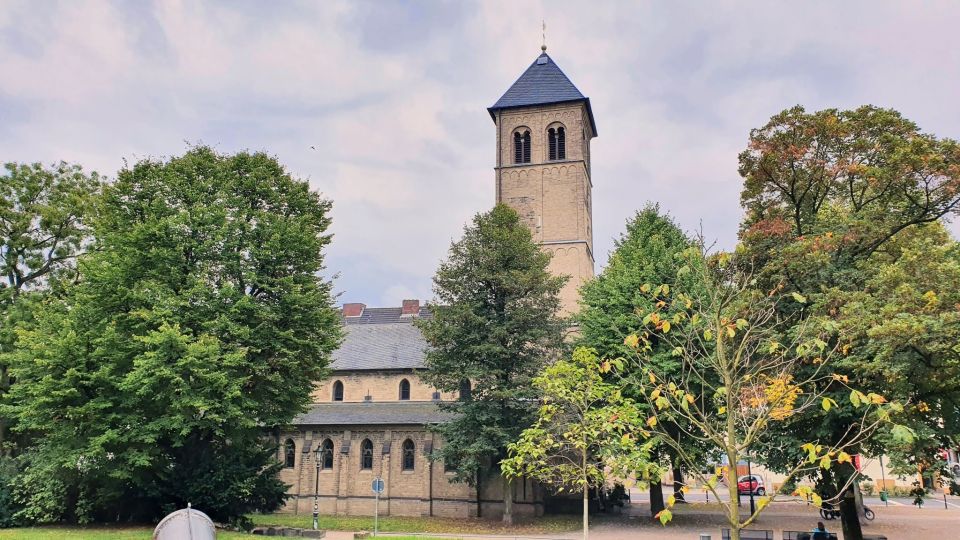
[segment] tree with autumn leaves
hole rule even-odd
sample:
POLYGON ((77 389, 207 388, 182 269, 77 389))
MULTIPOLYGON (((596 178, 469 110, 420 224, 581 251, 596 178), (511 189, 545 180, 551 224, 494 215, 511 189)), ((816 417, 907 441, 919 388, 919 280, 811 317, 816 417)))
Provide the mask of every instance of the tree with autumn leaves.
MULTIPOLYGON (((958 262, 956 243, 938 221, 957 214, 960 203, 960 146, 955 140, 936 138, 894 110, 866 106, 851 110, 828 109, 811 113, 798 106, 775 115, 766 125, 751 132, 747 149, 740 156, 740 172, 744 179, 742 202, 747 215, 741 229, 740 260, 755 272, 756 288, 781 294, 795 294, 804 301, 778 305, 778 316, 785 320, 784 335, 799 326, 816 327, 831 347, 840 350, 833 367, 856 387, 883 395, 906 405, 900 421, 917 436, 908 444, 887 426, 851 449, 873 456, 887 454, 902 474, 937 469, 939 448, 956 446, 960 430, 960 352, 957 348, 958 262)), ((797 459, 800 437, 814 437, 829 445, 842 439, 851 416, 840 414, 823 419, 795 415, 781 432, 780 445, 767 454, 767 465, 782 471, 797 459)), ((845 466, 813 474, 820 484, 853 485, 854 467, 845 466)), ((859 519, 853 505, 841 505, 844 537, 860 539, 859 519)), ((842 399, 842 391, 826 388, 830 399, 842 399)))
MULTIPOLYGON (((751 524, 778 495, 771 493, 760 498, 755 511, 743 514, 738 504, 736 472, 723 466, 705 473, 699 452, 691 452, 688 439, 709 447, 732 467, 749 456, 764 455, 778 442, 778 433, 789 419, 797 416, 826 418, 846 409, 854 413, 843 437, 827 445, 813 438, 796 447, 801 456, 785 472, 788 480, 852 461, 848 450, 873 434, 881 425, 890 424, 904 408, 875 393, 865 393, 849 385, 849 378, 831 371, 835 351, 813 324, 794 326, 785 331, 789 322, 780 315, 782 304, 806 302, 800 294, 764 293, 753 287, 754 279, 729 254, 708 255, 700 244, 683 252, 675 286, 644 284, 641 290, 650 297, 654 309, 638 314, 645 327, 624 341, 636 353, 609 361, 615 373, 623 373, 623 383, 645 399, 649 415, 638 429, 639 436, 664 443, 686 464, 690 475, 721 501, 733 540, 739 539, 739 531, 751 524), (666 373, 652 358, 654 339, 668 344, 681 369, 666 373), (845 391, 848 398, 842 402, 829 396, 827 391, 845 391), (729 493, 726 502, 718 494, 722 488, 729 493), (680 436, 668 426, 678 426, 680 436)), ((814 493, 810 487, 800 487, 795 495, 807 496, 817 505, 835 493, 814 493)), ((672 495, 658 517, 664 525, 672 519, 671 507, 675 501, 672 495)), ((911 430, 894 424, 892 432, 908 440, 911 430)))

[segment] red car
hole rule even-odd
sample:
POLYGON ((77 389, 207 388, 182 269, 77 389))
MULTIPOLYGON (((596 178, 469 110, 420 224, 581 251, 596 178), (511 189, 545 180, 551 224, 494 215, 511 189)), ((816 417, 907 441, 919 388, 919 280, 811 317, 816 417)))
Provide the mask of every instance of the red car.
POLYGON ((738 481, 738 494, 748 494, 752 493, 759 496, 765 495, 765 490, 762 477, 756 475, 747 475, 739 477, 738 481))

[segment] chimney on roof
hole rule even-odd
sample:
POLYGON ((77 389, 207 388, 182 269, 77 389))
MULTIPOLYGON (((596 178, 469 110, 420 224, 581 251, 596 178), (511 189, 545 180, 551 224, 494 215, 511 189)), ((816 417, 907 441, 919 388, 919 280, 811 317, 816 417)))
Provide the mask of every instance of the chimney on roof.
POLYGON ((418 299, 407 299, 402 301, 402 307, 401 316, 411 317, 415 317, 419 315, 420 304, 418 299))
POLYGON ((366 306, 362 303, 345 303, 343 306, 343 317, 360 317, 362 314, 366 306))

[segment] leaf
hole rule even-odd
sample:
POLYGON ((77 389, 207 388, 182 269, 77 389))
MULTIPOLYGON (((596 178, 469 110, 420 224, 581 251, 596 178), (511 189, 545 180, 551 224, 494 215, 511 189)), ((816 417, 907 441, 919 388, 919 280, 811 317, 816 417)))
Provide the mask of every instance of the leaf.
POLYGON ((669 321, 664 321, 661 328, 664 333, 669 333, 670 329, 671 329, 671 325, 669 321))
POLYGON ((748 321, 744 319, 740 318, 742 319, 737 319, 736 324, 736 328, 740 330, 744 330, 748 325, 748 321))
POLYGON ((718 414, 720 414, 722 415, 726 413, 726 407, 721 406, 721 407, 718 408, 718 414))
POLYGON ((646 424, 647 425, 652 428, 656 426, 657 424, 657 420, 656 416, 652 416, 647 419, 646 424))
POLYGON ((735 330, 733 326, 729 326, 726 328, 728 337, 733 338, 735 335, 735 330))
POLYGON ((757 500, 757 506, 758 510, 763 510, 770 502, 770 497, 768 496, 764 496, 757 500))
POLYGON ((636 334, 632 334, 627 336, 624 340, 624 344, 632 348, 636 349, 639 344, 639 338, 636 334))
POLYGON ((683 354, 683 348, 679 346, 675 347, 672 351, 672 356, 677 357, 682 356, 683 354))
POLYGON ((713 339, 713 335, 710 329, 704 331, 703 335, 705 340, 710 341, 714 340, 713 339))
POLYGON ((655 384, 657 379, 653 372, 652 371, 648 373, 650 382, 651 383, 655 384))
POLYGON ((807 302, 807 299, 802 295, 796 292, 793 292, 792 295, 793 298, 796 302, 804 304, 807 302))
POLYGON ((913 442, 915 435, 913 430, 906 426, 897 424, 891 428, 891 434, 894 438, 897 441, 908 444, 913 442))
POLYGON ((829 398, 824 397, 822 401, 822 407, 824 411, 829 412, 829 411, 831 407, 831 402, 830 398, 829 398))
POLYGON ((861 393, 856 390, 852 390, 850 396, 850 400, 854 407, 857 408, 861 405, 861 401, 859 395, 861 393))
POLYGON ((818 508, 822 506, 822 497, 815 493, 811 493, 811 494, 812 503, 818 508))
POLYGON ((676 502, 676 498, 675 495, 671 495, 667 498, 666 503, 667 507, 669 508, 674 506, 676 502))
POLYGON ((655 404, 658 409, 658 410, 662 410, 669 406, 669 400, 665 397, 660 396, 657 400, 656 398, 655 404))
POLYGON ((819 463, 819 467, 826 470, 830 469, 831 465, 831 461, 829 456, 823 456, 820 461, 819 463))
POLYGON ((840 463, 852 463, 852 457, 847 453, 843 451, 840 451, 837 456, 837 462, 840 463))
POLYGON ((649 293, 651 289, 651 285, 649 283, 645 283, 640 287, 640 291, 644 293, 649 293))
POLYGON ((665 526, 672 518, 672 511, 665 509, 658 513, 655 517, 661 522, 661 524, 665 526))
POLYGON ((658 387, 653 390, 650 395, 650 399, 655 401, 660 397, 661 393, 661 389, 658 387))

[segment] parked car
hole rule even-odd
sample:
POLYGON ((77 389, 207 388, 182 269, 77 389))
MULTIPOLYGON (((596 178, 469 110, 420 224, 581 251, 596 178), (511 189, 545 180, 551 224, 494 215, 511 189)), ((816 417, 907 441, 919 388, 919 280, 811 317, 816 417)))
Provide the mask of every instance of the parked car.
POLYGON ((738 478, 738 494, 748 494, 752 493, 759 496, 765 495, 765 489, 763 479, 757 475, 745 475, 738 478))

